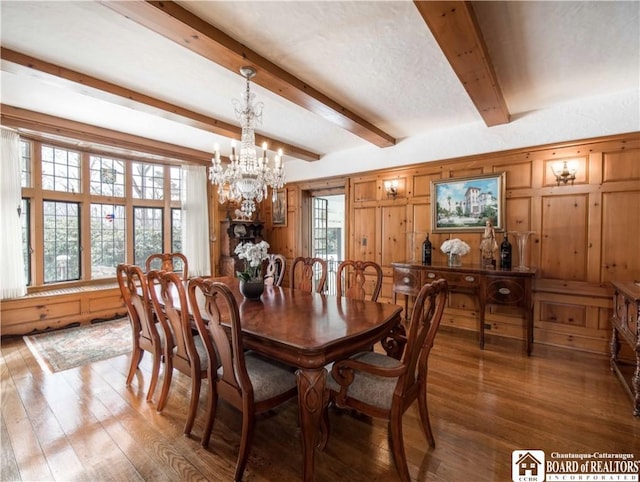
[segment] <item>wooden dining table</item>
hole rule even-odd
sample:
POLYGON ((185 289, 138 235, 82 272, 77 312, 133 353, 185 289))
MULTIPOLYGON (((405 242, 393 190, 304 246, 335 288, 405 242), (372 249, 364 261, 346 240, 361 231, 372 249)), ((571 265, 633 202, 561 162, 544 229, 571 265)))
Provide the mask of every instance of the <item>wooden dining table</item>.
POLYGON ((314 468, 315 452, 320 439, 322 413, 328 400, 326 390, 327 364, 350 356, 364 350, 381 341, 390 355, 399 357, 403 348, 402 308, 398 305, 344 298, 267 285, 259 301, 244 300, 238 289, 238 281, 233 278, 219 279, 230 287, 238 301, 244 346, 264 355, 297 368, 298 397, 302 439, 303 481, 314 481, 314 468))

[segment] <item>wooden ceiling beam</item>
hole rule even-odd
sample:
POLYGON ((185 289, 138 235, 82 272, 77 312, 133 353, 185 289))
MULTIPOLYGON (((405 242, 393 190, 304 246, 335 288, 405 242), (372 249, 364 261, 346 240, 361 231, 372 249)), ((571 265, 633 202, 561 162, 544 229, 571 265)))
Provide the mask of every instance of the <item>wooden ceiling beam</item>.
POLYGON ((510 115, 500 88, 483 36, 476 19, 471 2, 461 1, 415 1, 414 3, 477 109, 489 127, 510 122, 510 115))
POLYGON ((177 4, 171 1, 137 1, 103 1, 102 4, 130 19, 212 61, 236 73, 244 66, 253 66, 259 74, 251 81, 270 91, 312 112, 379 147, 387 147, 396 144, 396 139, 332 99, 292 75, 177 4))
MULTIPOLYGON (((241 130, 240 126, 230 124, 181 107, 99 79, 50 63, 34 58, 0 46, 0 56, 3 70, 18 74, 23 73, 44 79, 83 94, 118 105, 154 115, 189 126, 234 139, 241 140, 241 130)), ((267 142, 271 151, 277 151, 280 147, 289 156, 308 161, 316 161, 320 159, 320 155, 293 145, 255 133, 257 145, 267 142)))

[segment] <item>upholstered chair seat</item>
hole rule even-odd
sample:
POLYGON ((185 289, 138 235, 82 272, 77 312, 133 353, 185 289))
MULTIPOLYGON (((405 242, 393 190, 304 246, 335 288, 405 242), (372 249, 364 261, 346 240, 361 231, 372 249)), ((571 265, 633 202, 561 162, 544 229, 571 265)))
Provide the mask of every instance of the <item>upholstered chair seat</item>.
MULTIPOLYGON (((376 407, 383 409, 390 409, 392 404, 393 393, 398 381, 398 377, 382 377, 363 371, 355 370, 353 382, 349 385, 348 394, 349 398, 365 402, 376 407)), ((396 368, 402 365, 400 361, 386 355, 374 352, 362 352, 350 358, 351 359, 374 367, 391 368, 396 368)), ((328 388, 336 392, 340 392, 340 386, 333 377, 327 377, 327 384, 328 388)))
MULTIPOLYGON (((272 398, 280 394, 296 388, 297 384, 296 376, 291 371, 287 365, 280 364, 272 360, 268 359, 253 351, 247 351, 244 356, 247 372, 253 388, 254 401, 258 402, 272 398)), ((224 369, 221 365, 218 370, 218 376, 222 378, 224 369)))

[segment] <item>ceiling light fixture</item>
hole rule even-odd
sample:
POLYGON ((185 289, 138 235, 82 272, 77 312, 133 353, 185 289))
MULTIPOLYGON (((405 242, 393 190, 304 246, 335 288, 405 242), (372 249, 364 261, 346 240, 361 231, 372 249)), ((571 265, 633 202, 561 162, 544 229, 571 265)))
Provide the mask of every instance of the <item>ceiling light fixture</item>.
POLYGON ((219 200, 222 204, 228 200, 234 200, 241 203, 241 210, 244 215, 251 218, 256 209, 256 204, 266 198, 268 193, 268 187, 272 187, 272 194, 275 201, 276 191, 284 186, 285 179, 281 148, 274 158, 273 169, 269 165, 269 160, 267 156, 267 144, 263 143, 261 156, 256 155, 255 136, 254 128, 261 123, 262 118, 263 102, 253 103, 255 95, 250 92, 250 81, 256 74, 255 68, 245 66, 240 69, 240 73, 246 80, 246 88, 243 101, 233 100, 236 115, 240 121, 242 131, 239 155, 236 155, 235 141, 231 142, 230 164, 225 169, 221 163, 218 144, 214 148, 214 155, 209 172, 209 178, 213 185, 217 185, 219 200))
POLYGON ((577 170, 573 163, 569 166, 567 160, 560 162, 552 164, 551 167, 553 173, 556 178, 557 185, 566 184, 570 181, 573 186, 576 175, 577 170))

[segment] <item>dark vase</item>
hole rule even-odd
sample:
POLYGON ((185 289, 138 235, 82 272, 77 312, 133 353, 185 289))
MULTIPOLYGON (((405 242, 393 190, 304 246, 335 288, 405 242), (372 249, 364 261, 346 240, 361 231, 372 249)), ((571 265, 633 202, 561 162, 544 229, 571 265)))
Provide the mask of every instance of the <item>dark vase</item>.
POLYGON ((247 281, 241 279, 239 283, 239 289, 241 293, 246 299, 253 300, 259 300, 264 290, 264 281, 261 277, 260 279, 251 280, 247 281))

